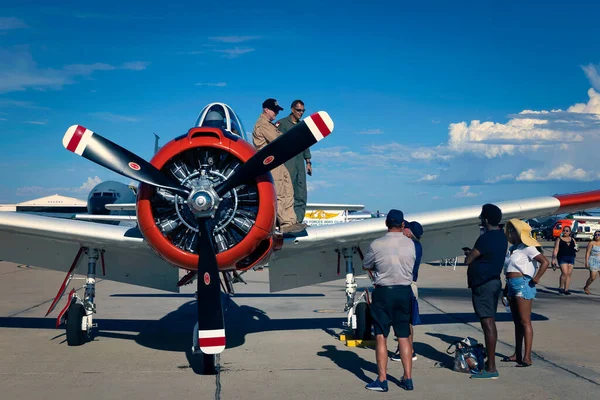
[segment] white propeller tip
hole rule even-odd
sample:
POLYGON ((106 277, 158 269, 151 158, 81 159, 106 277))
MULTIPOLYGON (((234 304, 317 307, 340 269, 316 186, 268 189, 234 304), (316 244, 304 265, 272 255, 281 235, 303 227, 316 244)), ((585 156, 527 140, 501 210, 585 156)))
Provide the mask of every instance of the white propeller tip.
POLYGON ((90 140, 93 134, 93 132, 80 125, 73 125, 68 128, 64 136, 62 141, 63 145, 66 149, 79 155, 83 155, 82 154, 90 140))

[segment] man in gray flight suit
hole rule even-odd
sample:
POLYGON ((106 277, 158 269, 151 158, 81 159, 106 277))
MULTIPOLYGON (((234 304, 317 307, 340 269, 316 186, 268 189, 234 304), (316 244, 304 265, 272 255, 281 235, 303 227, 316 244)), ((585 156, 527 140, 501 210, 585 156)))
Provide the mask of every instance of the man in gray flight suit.
MULTIPOLYGON (((306 173, 312 175, 311 153, 307 148, 304 152, 297 155, 285 163, 285 166, 289 172, 292 181, 294 196, 294 209, 298 222, 302 222, 305 216, 307 200, 307 192, 306 173)), ((295 126, 301 119, 305 111, 303 100, 293 100, 291 107, 291 112, 288 117, 280 119, 275 125, 280 132, 285 133, 295 126)))

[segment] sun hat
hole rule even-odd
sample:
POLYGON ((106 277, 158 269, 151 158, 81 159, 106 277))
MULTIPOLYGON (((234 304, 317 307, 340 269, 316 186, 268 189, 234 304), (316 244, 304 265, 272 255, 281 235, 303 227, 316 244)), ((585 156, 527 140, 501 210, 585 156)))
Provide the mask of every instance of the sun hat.
POLYGON ((532 229, 530 225, 518 219, 514 218, 506 222, 505 234, 510 243, 510 231, 512 227, 518 234, 522 242, 527 246, 541 247, 541 244, 537 240, 532 237, 531 231, 532 229))

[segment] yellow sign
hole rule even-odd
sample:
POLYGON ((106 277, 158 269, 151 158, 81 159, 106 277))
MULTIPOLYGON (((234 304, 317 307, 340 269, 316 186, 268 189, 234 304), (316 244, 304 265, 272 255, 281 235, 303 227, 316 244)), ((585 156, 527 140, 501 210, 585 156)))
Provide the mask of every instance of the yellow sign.
POLYGON ((314 219, 329 219, 337 217, 341 214, 339 213, 330 213, 326 212, 323 210, 313 210, 315 211, 305 213, 305 218, 314 219))

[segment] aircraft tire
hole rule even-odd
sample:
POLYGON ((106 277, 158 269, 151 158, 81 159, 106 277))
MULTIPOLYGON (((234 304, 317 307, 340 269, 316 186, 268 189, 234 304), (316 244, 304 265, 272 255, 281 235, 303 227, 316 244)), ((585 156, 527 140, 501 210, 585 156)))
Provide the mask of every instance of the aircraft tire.
POLYGON ((82 325, 82 321, 85 315, 85 310, 82 304, 74 303, 70 305, 67 316, 66 329, 67 344, 70 346, 79 346, 84 344, 86 340, 85 332, 81 330, 82 325))
POLYGON ((371 334, 372 319, 369 307, 366 302, 361 302, 356 305, 355 313, 356 317, 357 326, 354 335, 355 339, 364 340, 371 339, 372 335, 371 334))

